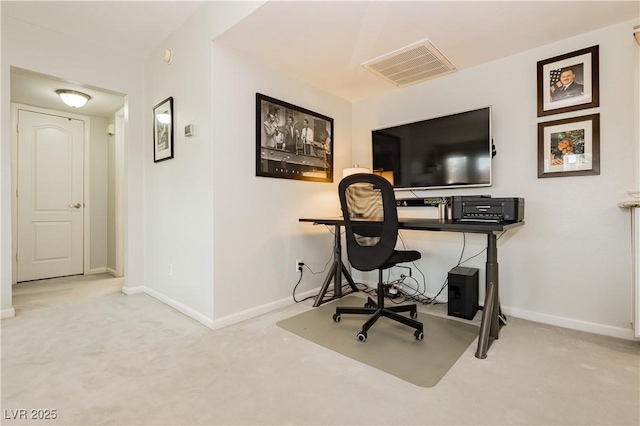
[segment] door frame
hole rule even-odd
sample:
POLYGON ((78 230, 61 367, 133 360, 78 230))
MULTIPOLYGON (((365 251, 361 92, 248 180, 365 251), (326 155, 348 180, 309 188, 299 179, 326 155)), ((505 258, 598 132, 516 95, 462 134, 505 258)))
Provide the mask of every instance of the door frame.
POLYGON ((115 157, 115 256, 115 273, 117 277, 123 277, 125 272, 124 263, 124 224, 125 200, 124 191, 126 179, 125 178, 125 151, 126 147, 125 120, 125 108, 124 106, 115 113, 116 138, 115 157))
POLYGON ((83 275, 90 274, 90 208, 91 204, 89 187, 90 189, 90 137, 91 133, 89 116, 82 115, 11 102, 11 142, 12 146, 11 171, 11 201, 12 243, 12 284, 17 284, 17 259, 16 261, 18 243, 17 234, 17 220, 18 214, 17 191, 18 137, 18 111, 23 110, 48 115, 79 120, 84 122, 83 191, 83 197, 85 206, 83 210, 83 275))

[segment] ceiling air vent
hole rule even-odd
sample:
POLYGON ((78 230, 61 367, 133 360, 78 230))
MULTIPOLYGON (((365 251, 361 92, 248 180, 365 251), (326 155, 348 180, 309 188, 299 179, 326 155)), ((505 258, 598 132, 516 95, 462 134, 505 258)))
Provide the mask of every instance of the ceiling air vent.
POLYGON ((398 86, 405 86, 441 76, 458 70, 428 39, 421 41, 368 61, 361 65, 375 74, 389 82, 398 86))

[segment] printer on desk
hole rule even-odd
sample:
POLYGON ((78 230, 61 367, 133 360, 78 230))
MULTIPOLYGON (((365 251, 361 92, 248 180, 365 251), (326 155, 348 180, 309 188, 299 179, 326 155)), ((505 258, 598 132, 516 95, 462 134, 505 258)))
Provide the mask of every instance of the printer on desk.
POLYGON ((524 220, 524 198, 493 198, 490 196, 452 196, 451 201, 452 219, 462 221, 478 221, 501 222, 519 222, 524 220))

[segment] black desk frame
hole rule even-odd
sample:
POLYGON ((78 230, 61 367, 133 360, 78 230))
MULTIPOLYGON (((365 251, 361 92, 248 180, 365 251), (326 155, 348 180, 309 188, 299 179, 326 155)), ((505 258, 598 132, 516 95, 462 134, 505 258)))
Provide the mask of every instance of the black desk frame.
MULTIPOLYGON (((499 293, 499 279, 497 249, 497 235, 504 231, 524 225, 524 222, 510 223, 478 222, 466 222, 449 220, 414 218, 399 218, 399 229, 410 230, 482 233, 487 234, 486 281, 486 291, 479 336, 478 346, 475 356, 481 359, 486 358, 491 338, 495 340, 499 338, 500 326, 505 324, 501 316, 499 293)), ((342 297, 342 274, 346 278, 353 292, 358 290, 351 276, 342 261, 341 236, 341 228, 344 224, 343 218, 300 218, 299 222, 309 222, 320 225, 334 226, 335 231, 333 259, 333 265, 324 282, 318 297, 313 306, 317 307, 324 303, 342 297), (334 296, 324 301, 325 294, 332 280, 334 284, 334 296)))

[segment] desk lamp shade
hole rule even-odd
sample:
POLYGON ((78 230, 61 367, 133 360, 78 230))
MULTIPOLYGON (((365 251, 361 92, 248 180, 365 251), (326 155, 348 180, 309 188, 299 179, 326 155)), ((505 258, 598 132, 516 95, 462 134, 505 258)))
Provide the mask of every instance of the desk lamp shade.
POLYGON ((351 166, 353 167, 343 169, 343 178, 344 178, 351 175, 359 173, 370 173, 370 170, 367 168, 358 166, 358 165, 351 166))

